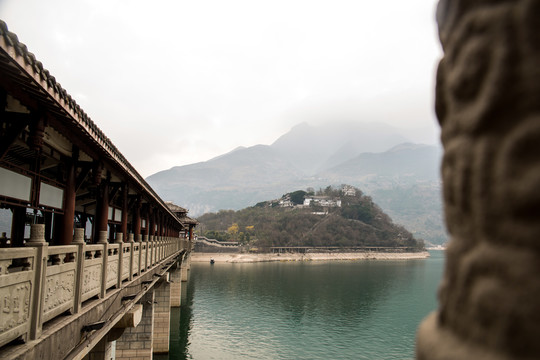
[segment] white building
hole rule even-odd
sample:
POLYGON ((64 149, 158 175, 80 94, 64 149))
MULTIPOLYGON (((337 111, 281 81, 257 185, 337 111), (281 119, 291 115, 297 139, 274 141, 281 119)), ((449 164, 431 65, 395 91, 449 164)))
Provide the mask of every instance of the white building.
POLYGON ((314 196, 312 197, 306 198, 305 197, 303 206, 310 206, 312 203, 323 207, 341 207, 341 199, 332 199, 326 196, 314 196))

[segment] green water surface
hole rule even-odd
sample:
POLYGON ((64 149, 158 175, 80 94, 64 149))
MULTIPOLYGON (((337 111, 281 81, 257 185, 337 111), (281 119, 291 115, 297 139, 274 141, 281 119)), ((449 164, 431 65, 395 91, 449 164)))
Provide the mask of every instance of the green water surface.
POLYGON ((416 330, 421 319, 436 308, 436 292, 444 264, 444 252, 433 251, 430 258, 421 260, 375 261, 281 262, 246 264, 193 264, 180 310, 173 310, 171 317, 171 347, 169 356, 160 356, 155 359, 359 359, 412 359, 414 355, 414 343, 416 330))

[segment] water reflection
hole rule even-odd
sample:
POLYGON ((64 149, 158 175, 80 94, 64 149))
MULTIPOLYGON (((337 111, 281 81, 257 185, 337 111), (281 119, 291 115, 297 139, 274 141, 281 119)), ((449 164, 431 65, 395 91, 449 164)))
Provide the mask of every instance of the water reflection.
POLYGON ((442 257, 435 257, 427 260, 399 261, 326 262, 235 264, 193 264, 187 290, 187 297, 182 307, 178 341, 171 344, 170 359, 364 359, 396 359, 413 358, 415 328, 421 318, 435 308, 435 293, 442 269, 442 257))

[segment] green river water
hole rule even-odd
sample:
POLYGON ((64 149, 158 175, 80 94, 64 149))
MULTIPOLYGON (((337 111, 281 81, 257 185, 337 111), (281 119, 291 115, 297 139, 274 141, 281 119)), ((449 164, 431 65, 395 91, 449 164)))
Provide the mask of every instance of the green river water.
POLYGON ((194 263, 191 268, 189 281, 184 290, 182 308, 173 310, 171 317, 171 347, 169 356, 155 356, 157 360, 172 359, 362 359, 413 359, 415 335, 419 322, 430 312, 436 309, 436 293, 444 265, 444 252, 432 250, 430 258, 421 260, 376 261, 281 262, 246 264, 211 264, 194 263))

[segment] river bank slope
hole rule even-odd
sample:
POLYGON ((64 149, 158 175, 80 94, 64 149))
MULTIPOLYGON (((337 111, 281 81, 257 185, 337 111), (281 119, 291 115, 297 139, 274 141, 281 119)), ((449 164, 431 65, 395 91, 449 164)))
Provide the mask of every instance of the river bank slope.
POLYGON ((199 253, 195 252, 191 254, 191 262, 208 262, 212 259, 217 263, 250 263, 259 262, 282 261, 318 261, 341 260, 399 260, 424 259, 430 257, 429 252, 425 251, 424 252, 404 253, 372 252, 331 253, 309 253, 305 254, 297 253, 266 253, 262 254, 222 253, 199 253))

